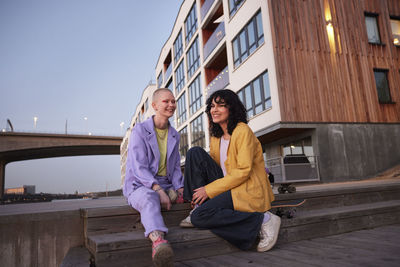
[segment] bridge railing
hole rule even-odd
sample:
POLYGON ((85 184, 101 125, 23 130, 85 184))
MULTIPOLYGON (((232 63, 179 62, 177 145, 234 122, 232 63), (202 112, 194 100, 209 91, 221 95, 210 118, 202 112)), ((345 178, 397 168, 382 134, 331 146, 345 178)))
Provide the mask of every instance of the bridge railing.
POLYGON ((15 133, 18 134, 40 134, 47 135, 45 134, 54 135, 69 135, 88 136, 98 136, 117 137, 123 137, 124 135, 125 134, 107 133, 103 133, 91 132, 91 133, 76 131, 68 131, 67 133, 60 131, 42 131, 22 130, 18 130, 10 131, 4 129, 0 131, 0 135, 3 134, 15 133))

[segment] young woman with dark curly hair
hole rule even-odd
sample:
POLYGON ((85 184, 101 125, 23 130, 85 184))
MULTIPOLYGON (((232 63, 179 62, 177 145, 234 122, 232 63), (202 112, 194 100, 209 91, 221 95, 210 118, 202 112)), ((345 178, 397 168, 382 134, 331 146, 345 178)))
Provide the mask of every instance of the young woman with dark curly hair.
POLYGON ((226 89, 214 92, 207 100, 206 114, 208 115, 210 134, 210 156, 201 147, 193 147, 187 152, 184 177, 184 198, 192 203, 196 207, 188 217, 181 222, 182 227, 194 227, 209 229, 215 234, 223 238, 239 248, 245 250, 250 249, 260 236, 257 250, 262 252, 270 249, 275 245, 280 227, 280 218, 268 211, 271 207, 270 203, 275 199, 265 170, 261 144, 247 124, 246 109, 235 92, 226 89))

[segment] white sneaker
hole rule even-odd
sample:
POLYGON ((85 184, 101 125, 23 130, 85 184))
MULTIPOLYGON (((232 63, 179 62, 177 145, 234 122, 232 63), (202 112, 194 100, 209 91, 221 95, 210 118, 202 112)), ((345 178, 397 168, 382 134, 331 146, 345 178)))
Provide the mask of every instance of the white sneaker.
POLYGON ((270 216, 270 220, 262 224, 260 232, 260 241, 257 247, 257 251, 262 252, 264 252, 270 250, 276 243, 278 236, 281 223, 281 218, 269 212, 267 212, 270 216))
POLYGON ((183 228, 193 228, 194 226, 191 222, 191 215, 195 208, 192 210, 191 210, 188 216, 180 222, 179 226, 183 228))

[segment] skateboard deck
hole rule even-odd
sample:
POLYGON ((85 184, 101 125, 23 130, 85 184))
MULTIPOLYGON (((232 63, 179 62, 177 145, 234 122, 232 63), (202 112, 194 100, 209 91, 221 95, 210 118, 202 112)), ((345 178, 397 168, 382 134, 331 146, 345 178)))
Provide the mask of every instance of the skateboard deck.
POLYGON ((276 210, 275 214, 281 217, 285 216, 288 218, 292 218, 295 216, 296 212, 296 208, 302 205, 306 202, 306 199, 297 199, 293 200, 273 201, 271 204, 271 208, 276 210))
POLYGON ((296 199, 294 200, 289 200, 273 201, 271 204, 271 208, 276 208, 293 207, 297 207, 303 205, 306 201, 306 199, 296 199))

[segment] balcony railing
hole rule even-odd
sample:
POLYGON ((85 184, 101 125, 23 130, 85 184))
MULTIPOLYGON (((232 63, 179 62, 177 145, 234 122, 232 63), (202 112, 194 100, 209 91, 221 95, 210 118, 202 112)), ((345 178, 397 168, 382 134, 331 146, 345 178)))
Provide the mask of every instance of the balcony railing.
POLYGON ((213 4, 215 0, 205 0, 205 1, 201 7, 201 11, 200 9, 201 15, 201 22, 207 14, 213 4))
POLYGON ((318 165, 318 160, 316 156, 309 156, 302 155, 298 156, 291 156, 279 157, 266 160, 266 165, 269 170, 274 176, 275 183, 286 183, 297 182, 316 181, 320 180, 318 165))
POLYGON ((170 63, 170 64, 166 70, 165 72, 164 81, 167 81, 170 76, 172 72, 172 63, 170 63))
POLYGON ((224 22, 221 22, 212 34, 205 45, 204 46, 203 51, 204 56, 204 60, 208 59, 207 58, 212 52, 225 35, 225 33, 224 22))
POLYGON ((215 77, 213 81, 210 82, 207 86, 207 94, 209 95, 218 90, 225 88, 229 83, 229 75, 228 66, 223 70, 215 77))

